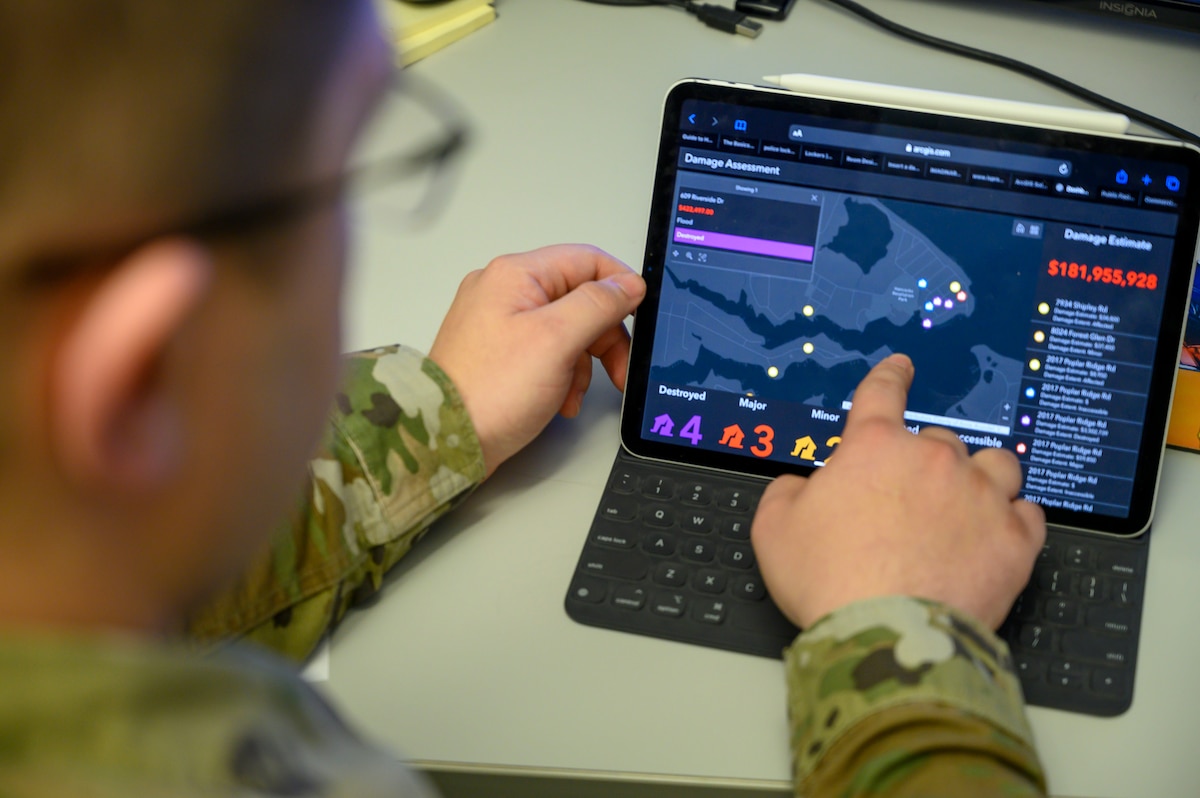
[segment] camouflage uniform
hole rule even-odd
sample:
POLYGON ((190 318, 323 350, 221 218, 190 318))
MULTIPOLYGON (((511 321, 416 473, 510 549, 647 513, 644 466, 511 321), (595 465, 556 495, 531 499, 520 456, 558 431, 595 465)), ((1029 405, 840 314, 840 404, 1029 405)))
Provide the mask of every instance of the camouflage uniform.
POLYGON ((1046 786, 1024 712, 1020 687, 1007 646, 982 625, 939 604, 907 597, 884 597, 842 607, 801 634, 785 655, 796 794, 800 796, 873 796, 937 798, 1045 795, 1046 786))
MULTIPOLYGON (((427 796, 432 792, 391 753, 379 752, 358 739, 289 665, 251 646, 223 646, 208 656, 196 657, 195 644, 162 645, 109 636, 7 635, 0 642, 0 798, 110 798, 230 796, 427 796)), ((287 527, 239 582, 191 621, 191 632, 206 649, 238 636, 253 638, 297 658, 305 656, 351 605, 376 591, 384 572, 409 550, 431 522, 464 498, 485 474, 479 443, 455 389, 437 367, 410 349, 390 348, 349 357, 345 392, 338 396, 329 433, 311 463, 309 493, 287 527)))
MULTIPOLYGON (((241 580, 190 621, 191 636, 211 654, 199 658, 191 648, 107 638, 4 635, 0 645, 0 796, 302 796, 424 796, 426 788, 391 755, 374 750, 357 739, 289 667, 249 646, 217 645, 245 637, 301 660, 348 609, 377 591, 385 572, 407 552, 433 521, 462 501, 485 475, 480 446, 457 392, 437 366, 410 349, 388 348, 349 357, 345 392, 338 396, 329 433, 311 464, 309 493, 270 547, 241 580)), ((841 609, 798 638, 786 657, 798 795, 1032 795, 1042 784, 1006 648, 991 633, 939 607, 900 597, 841 609)))
POLYGON ((349 356, 343 392, 337 395, 330 430, 310 465, 310 485, 287 528, 280 531, 269 551, 231 588, 192 620, 189 631, 194 639, 210 645, 245 636, 298 660, 304 659, 353 604, 361 603, 379 589, 384 574, 407 553, 432 522, 461 502, 486 475, 480 445, 455 387, 438 367, 411 348, 389 347, 349 356))

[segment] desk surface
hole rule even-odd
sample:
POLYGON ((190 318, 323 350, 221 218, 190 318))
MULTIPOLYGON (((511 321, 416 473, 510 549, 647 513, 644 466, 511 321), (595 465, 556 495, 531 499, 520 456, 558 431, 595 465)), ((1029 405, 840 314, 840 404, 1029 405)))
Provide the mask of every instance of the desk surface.
MULTIPOLYGON (((433 769, 558 775, 742 789, 788 790, 789 767, 782 672, 778 662, 579 626, 567 619, 561 602, 617 445, 619 397, 599 372, 581 419, 557 422, 430 536, 389 581, 377 606, 348 618, 331 646, 329 693, 365 732, 433 769)), ((499 20, 413 67, 461 99, 478 132, 446 213, 428 230, 402 234, 368 204, 348 308, 348 346, 355 348, 396 341, 427 348, 462 276, 498 254, 561 241, 592 242, 635 265, 640 263, 662 97, 673 80, 694 75, 760 83, 761 75, 795 71, 1077 107, 1083 104, 1021 76, 904 43, 819 0, 802 0, 785 23, 769 23, 756 41, 713 31, 674 9, 609 7, 575 2, 498 2, 499 20)), ((1154 530, 1134 703, 1128 714, 1104 720, 1033 707, 1029 711, 1054 794, 1064 796, 1194 795, 1200 774, 1193 733, 1200 704, 1200 683, 1192 675, 1200 653, 1192 608, 1200 603, 1200 541, 1190 504, 1200 480, 1200 456, 1168 452, 1154 530)), ((925 31, 1021 58, 1191 129, 1200 128, 1200 38, 1019 4, 950 3, 933 0, 871 0, 870 7, 925 31)))

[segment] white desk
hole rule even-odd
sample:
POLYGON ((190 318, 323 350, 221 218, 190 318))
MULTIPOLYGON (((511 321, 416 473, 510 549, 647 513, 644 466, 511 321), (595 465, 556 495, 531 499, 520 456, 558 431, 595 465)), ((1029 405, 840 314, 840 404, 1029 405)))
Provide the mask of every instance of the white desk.
MULTIPOLYGON (((328 690, 357 726, 433 771, 505 775, 502 779, 445 778, 448 790, 490 795, 741 795, 788 792, 789 765, 781 668, 777 662, 578 626, 562 610, 564 593, 616 448, 619 397, 599 373, 580 420, 554 423, 542 439, 503 469, 456 515, 445 520, 399 570, 376 606, 347 620, 332 645, 328 690)), ((674 79, 694 75, 757 82, 763 74, 797 71, 1071 106, 1081 104, 1026 78, 901 42, 820 1, 800 0, 787 23, 769 23, 758 40, 722 34, 670 8, 610 8, 566 0, 499 0, 500 20, 415 66, 463 101, 477 132, 449 209, 430 230, 403 236, 371 214, 349 303, 349 347, 398 341, 427 348, 463 274, 497 254, 562 241, 592 242, 637 265, 641 256, 662 97, 674 79)), ((1169 452, 1153 539, 1134 704, 1129 713, 1109 721, 1032 707, 1030 713, 1054 794, 1061 796, 1195 796, 1200 769, 1195 742, 1200 712, 1200 638, 1194 608, 1200 607, 1200 536, 1191 507, 1200 481, 1200 456, 1169 452)), ((903 0, 867 0, 871 8, 933 33, 1022 58, 1194 130, 1200 128, 1200 37, 1135 28, 1034 7, 903 0)))

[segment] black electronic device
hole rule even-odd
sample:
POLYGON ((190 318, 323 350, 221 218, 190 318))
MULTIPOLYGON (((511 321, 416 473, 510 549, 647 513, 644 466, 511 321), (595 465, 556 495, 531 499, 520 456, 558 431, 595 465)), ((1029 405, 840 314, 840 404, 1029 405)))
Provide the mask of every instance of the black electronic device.
POLYGON ((736 11, 758 17, 775 20, 782 20, 786 18, 795 4, 795 0, 736 0, 735 5, 736 11))
POLYGON ((970 448, 1004 447, 1018 455, 1025 477, 1023 496, 1045 508, 1052 533, 1034 579, 1006 625, 1031 702, 1112 715, 1130 703, 1151 520, 1200 224, 1200 149, 1172 142, 809 96, 773 89, 695 80, 677 83, 666 100, 643 269, 649 290, 636 318, 621 424, 621 446, 566 599, 568 613, 580 622, 775 657, 796 633, 766 597, 747 537, 755 503, 770 476, 813 472, 835 451, 854 388, 869 368, 892 351, 905 351, 917 367, 905 418, 914 430, 929 424, 952 428, 970 448))
POLYGON ((1053 5, 1093 13, 1120 20, 1195 31, 1200 31, 1200 0, 1031 0, 1040 3, 1053 5))

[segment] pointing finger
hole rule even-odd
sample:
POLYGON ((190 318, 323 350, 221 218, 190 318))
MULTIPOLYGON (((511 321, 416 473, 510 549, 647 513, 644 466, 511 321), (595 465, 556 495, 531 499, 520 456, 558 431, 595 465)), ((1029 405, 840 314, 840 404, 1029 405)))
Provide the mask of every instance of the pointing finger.
POLYGON ((898 353, 889 356, 874 366, 855 390, 850 411, 847 416, 844 434, 853 436, 855 428, 873 420, 881 420, 902 423, 904 410, 907 402, 907 395, 913 376, 913 366, 908 357, 898 353))

